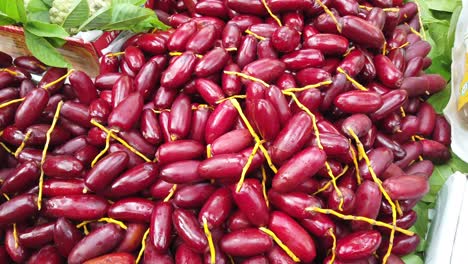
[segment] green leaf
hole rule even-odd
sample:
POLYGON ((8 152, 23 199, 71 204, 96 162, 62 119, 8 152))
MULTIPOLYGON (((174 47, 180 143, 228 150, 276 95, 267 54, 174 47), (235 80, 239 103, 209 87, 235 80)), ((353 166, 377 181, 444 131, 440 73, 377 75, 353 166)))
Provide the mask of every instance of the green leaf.
POLYGON ((41 0, 30 0, 30 1, 27 7, 27 12, 30 13, 41 12, 50 10, 49 9, 49 7, 41 0))
POLYGON ((28 15, 28 21, 38 21, 46 23, 50 23, 49 11, 42 11, 42 12, 38 12, 30 13, 28 15))
POLYGON ((402 257, 402 261, 403 260, 405 264, 424 264, 424 262, 421 258, 421 257, 415 254, 411 254, 413 255, 409 255, 402 257))
POLYGON ((136 6, 140 6, 144 4, 145 4, 146 0, 112 0, 112 6, 114 6, 120 4, 131 4, 136 6))
POLYGON ((112 18, 112 9, 109 7, 105 8, 100 9, 94 14, 90 17, 84 22, 83 23, 78 30, 80 31, 96 29, 100 29, 104 26, 110 23, 110 22, 112 18))
POLYGON ((25 41, 28 48, 35 57, 47 65, 57 67, 66 68, 70 68, 71 64, 65 60, 65 59, 47 40, 43 37, 37 36, 25 29, 25 41))
POLYGON ((48 37, 50 38, 46 38, 46 39, 53 47, 58 48, 63 46, 66 42, 66 40, 61 38, 60 38, 48 37))
POLYGON ((17 22, 13 19, 9 17, 5 14, 1 12, 0 13, 0 26, 7 25, 11 25, 16 23, 17 22))
POLYGON ((27 19, 25 7, 24 0, 16 0, 17 2, 17 10, 19 17, 19 21, 23 23, 26 23, 27 19))
POLYGON ((426 0, 422 2, 424 2, 431 8, 429 9, 440 11, 449 12, 453 12, 457 6, 461 5, 461 0, 442 1, 440 0, 426 0))
POLYGON ((50 8, 52 5, 53 0, 42 0, 44 3, 45 4, 50 8))
POLYGON ((157 18, 153 10, 148 9, 135 6, 131 4, 120 4, 112 7, 112 17, 110 23, 101 28, 103 30, 124 30, 141 31, 143 28, 148 27, 147 29, 151 29, 151 27, 157 27, 162 29, 168 27, 161 23, 157 18), (145 21, 144 26, 139 23, 145 21))
POLYGON ((437 113, 442 114, 444 109, 448 103, 450 96, 451 92, 451 88, 450 83, 445 89, 440 92, 433 95, 429 98, 427 102, 428 102, 433 106, 437 113))
POLYGON ((20 15, 18 12, 18 8, 17 6, 20 1, 18 0, 2 0, 4 1, 0 1, 0 12, 4 14, 8 17, 17 22, 21 21, 20 15))
POLYGON ((66 29, 68 29, 78 27, 88 18, 90 12, 87 0, 74 0, 73 3, 65 16, 65 18, 62 24, 60 25, 62 26, 66 29))
POLYGON ((58 25, 45 23, 38 21, 29 21, 31 22, 27 22, 24 26, 28 31, 35 35, 42 37, 49 37, 64 38, 69 36, 69 35, 65 30, 65 29, 58 25))

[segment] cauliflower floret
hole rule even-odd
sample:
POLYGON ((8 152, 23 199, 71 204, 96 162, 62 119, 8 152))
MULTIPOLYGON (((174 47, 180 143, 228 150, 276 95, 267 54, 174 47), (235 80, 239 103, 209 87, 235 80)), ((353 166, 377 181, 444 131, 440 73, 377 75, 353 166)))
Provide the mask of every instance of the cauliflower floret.
MULTIPOLYGON (((50 21, 55 24, 59 24, 59 25, 63 23, 69 10, 73 8, 74 1, 66 0, 53 0, 52 5, 49 12, 50 21)), ((101 8, 104 7, 110 6, 112 0, 87 0, 89 6, 90 12, 88 16, 91 16, 101 8)))

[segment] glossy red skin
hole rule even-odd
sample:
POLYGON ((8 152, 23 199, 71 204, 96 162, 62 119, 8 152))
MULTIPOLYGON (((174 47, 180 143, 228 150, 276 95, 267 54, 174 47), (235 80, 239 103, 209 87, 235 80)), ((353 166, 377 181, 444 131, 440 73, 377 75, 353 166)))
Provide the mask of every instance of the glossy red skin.
MULTIPOLYGON (((412 210, 406 212, 400 217, 397 218, 396 225, 397 226, 404 229, 408 229, 412 227, 415 223, 416 222, 418 217, 416 212, 412 210)), ((392 217, 393 216, 389 215, 378 220, 385 222, 386 223, 392 224, 392 217)), ((380 228, 378 229, 383 233, 390 233, 390 229, 380 228)))
POLYGON ((143 106, 143 98, 140 93, 136 92, 131 94, 125 99, 116 107, 113 110, 110 114, 108 118, 108 124, 110 127, 117 128, 121 130, 126 131, 130 130, 133 126, 138 120, 138 119, 141 114, 143 106))
MULTIPOLYGON (((356 196, 356 203, 355 208, 353 214, 356 215, 366 217, 372 219, 376 219, 379 213, 380 205, 381 205, 382 195, 379 189, 377 184, 372 181, 365 181, 360 185, 359 185, 356 191, 355 198, 356 196)), ((353 221, 351 224, 353 230, 364 230, 372 228, 369 224, 359 221, 353 221)))
POLYGON ((1 72, 0 75, 0 89, 2 89, 9 86, 9 85, 14 84, 15 79, 14 78, 10 73, 6 72, 1 72))
POLYGON ((419 175, 423 175, 427 178, 431 177, 434 170, 434 165, 431 161, 427 160, 423 160, 421 161, 415 162, 405 169, 405 173, 409 175, 417 174, 419 175))
POLYGON ((19 241, 22 246, 29 248, 41 248, 47 244, 53 241, 53 235, 55 223, 53 222, 37 225, 33 227, 28 228, 24 230, 19 233, 19 241))
POLYGON ((358 1, 352 0, 338 0, 333 3, 333 7, 341 14, 339 15, 354 15, 354 16, 358 15, 359 9, 359 5, 358 1))
POLYGON ((286 126, 289 122, 292 116, 291 110, 289 107, 288 102, 286 97, 277 86, 270 86, 266 94, 265 99, 269 100, 272 104, 276 110, 278 114, 280 122, 282 126, 286 126))
POLYGON ((238 48, 237 54, 235 60, 235 61, 240 68, 242 68, 248 64, 254 61, 255 61, 257 53, 257 44, 258 42, 256 38, 250 35, 247 35, 242 38, 240 45, 238 48))
POLYGON ((206 179, 230 179, 234 180, 238 179, 241 175, 242 170, 245 162, 243 156, 239 154, 220 154, 205 160, 200 163, 198 170, 199 175, 206 179))
POLYGON ((401 71, 392 62, 388 57, 382 55, 378 55, 374 57, 374 63, 376 67, 377 76, 382 83, 383 84, 391 88, 398 88, 402 85, 403 79, 403 75, 401 71))
POLYGON ((99 149, 89 144, 75 152, 74 157, 78 159, 83 165, 84 166, 89 166, 94 158, 97 156, 100 151, 99 149))
POLYGON ((167 48, 166 41, 157 34, 151 33, 145 33, 147 34, 142 34, 138 39, 138 46, 145 52, 149 53, 153 55, 163 54, 166 50, 167 48))
POLYGON ((228 61, 230 56, 229 56, 228 52, 221 48, 217 47, 210 51, 205 54, 196 64, 194 72, 196 76, 201 77, 207 77, 218 72, 222 70, 228 61))
POLYGON ((45 201, 43 205, 45 215, 56 217, 65 217, 71 220, 81 221, 98 219, 106 214, 109 205, 107 200, 99 196, 86 194, 80 195, 68 195, 53 197, 45 201))
POLYGON ((270 203, 280 210, 295 218, 302 219, 310 217, 310 212, 306 211, 306 208, 311 207, 322 207, 321 201, 315 197, 301 192, 292 192, 284 194, 279 193, 274 191, 275 190, 269 189, 268 196, 270 203))
POLYGON ((99 73, 101 74, 112 73, 116 73, 118 72, 119 64, 119 60, 118 56, 112 56, 110 52, 99 58, 99 73))
POLYGON ((76 95, 80 102, 86 105, 89 105, 92 101, 98 97, 97 91, 94 85, 94 84, 90 78, 87 74, 81 71, 75 71, 77 70, 73 71, 69 77, 69 80, 76 95))
POLYGON ((314 68, 305 68, 307 69, 300 70, 296 75, 296 79, 299 84, 299 85, 303 86, 310 85, 329 80, 332 78, 330 74, 326 71, 322 69, 314 68))
MULTIPOLYGON (((289 89, 287 88, 297 87, 297 83, 296 82, 295 77, 293 74, 286 72, 279 77, 276 83, 276 87, 277 86, 282 90, 289 89)), ((301 92, 300 94, 302 94, 301 92)))
POLYGON ((127 264, 131 264, 135 263, 135 257, 132 255, 128 253, 111 253, 105 255, 88 260, 82 264, 97 264, 116 263, 127 264))
POLYGON ((152 197, 159 200, 160 199, 162 199, 166 197, 172 188, 174 184, 168 183, 160 179, 158 179, 150 188, 150 193, 152 197))
POLYGON ((234 107, 230 101, 225 101, 217 106, 208 119, 205 132, 205 137, 206 143, 210 144, 217 138, 229 131, 234 125, 235 121, 238 116, 237 110, 234 107))
POLYGON ((122 221, 135 222, 149 222, 154 207, 154 203, 152 201, 142 198, 127 198, 119 200, 110 206, 107 213, 109 217, 122 221))
POLYGON ((233 185, 232 195, 237 206, 246 216, 253 225, 258 226, 265 226, 268 224, 269 216, 269 211, 262 193, 262 189, 261 185, 259 181, 255 179, 246 179, 238 193, 235 189, 237 187, 233 185))
POLYGON ((112 107, 115 108, 133 92, 135 91, 134 85, 133 78, 127 75, 123 75, 123 76, 118 79, 117 79, 112 88, 112 107))
POLYGON ((288 123, 279 133, 277 137, 269 149, 272 160, 276 163, 280 164, 287 160, 299 150, 300 150, 309 137, 312 132, 312 122, 309 116, 306 113, 302 112, 293 116, 288 123))
POLYGON ((337 249, 336 253, 338 258, 342 260, 355 260, 368 257, 372 255, 376 251, 380 244, 382 239, 381 235, 376 231, 359 231, 351 234, 337 241, 337 249))
POLYGON ((288 192, 292 191, 306 179, 313 176, 325 164, 326 158, 326 153, 318 148, 310 147, 303 150, 295 155, 281 166, 276 174, 273 179, 272 185, 272 189, 281 193, 288 192))
POLYGON ((250 133, 247 129, 235 129, 223 135, 212 142, 211 147, 211 151, 213 155, 237 153, 243 150, 251 145, 253 141, 253 139, 250 133))
POLYGON ((407 65, 405 58, 405 51, 402 49, 395 49, 397 50, 392 50, 387 56, 391 61, 395 68, 399 70, 401 74, 398 74, 402 77, 404 77, 404 74, 403 74, 407 65))
POLYGON ((54 233, 54 239, 55 245, 62 256, 67 257, 70 252, 75 245, 80 241, 83 235, 81 233, 70 221, 65 218, 61 217, 55 222, 54 233))
POLYGON ((175 255, 175 261, 176 263, 185 264, 202 264, 202 257, 198 254, 192 250, 184 243, 177 247, 177 249, 175 255))
POLYGON ((218 101, 225 98, 223 91, 219 85, 213 81, 208 79, 202 78, 200 78, 195 80, 195 86, 198 93, 208 105, 216 105, 218 101))
POLYGON ((135 250, 141 246, 141 241, 145 232, 147 228, 148 227, 144 224, 140 223, 128 223, 124 238, 123 239, 119 246, 113 251, 118 252, 126 252, 130 253, 135 251, 135 250))
POLYGON ((272 42, 270 38, 269 38, 262 40, 257 43, 257 59, 278 59, 279 57, 278 53, 274 48, 272 42))
POLYGON ((419 111, 416 117, 420 120, 419 131, 420 134, 427 137, 431 135, 434 129, 436 120, 436 113, 434 109, 430 104, 426 103, 422 103, 419 109, 419 111))
POLYGON ((142 51, 138 48, 134 46, 130 46, 126 48, 125 48, 124 52, 125 52, 123 59, 128 66, 132 71, 137 72, 142 68, 146 61, 145 57, 142 51))
POLYGON ((442 90, 446 85, 446 80, 441 76, 437 74, 426 74, 421 76, 413 77, 408 77, 404 79, 400 89, 406 90, 408 92, 408 96, 413 97, 419 96, 423 95, 427 93, 433 94, 438 92, 442 90))
POLYGON ((121 197, 131 195, 139 192, 143 190, 147 187, 151 185, 156 179, 158 174, 158 167, 156 164, 147 162, 139 165, 125 172, 114 181, 108 190, 113 196, 117 197, 121 197))
POLYGON ((78 264, 93 258, 109 252, 119 244, 122 240, 124 236, 124 231, 114 224, 105 224, 105 225, 93 231, 88 235, 79 241, 73 248, 68 256, 68 263, 73 264, 78 264))
POLYGON ((349 130, 351 130, 359 137, 366 135, 369 130, 370 130, 372 126, 372 122, 366 115, 362 114, 355 114, 345 119, 341 125, 341 130, 344 134, 349 136, 351 137, 349 130))
POLYGON ((432 135, 432 139, 442 144, 447 146, 451 144, 451 129, 450 125, 445 118, 441 115, 437 115, 436 118, 434 127, 432 135))
MULTIPOLYGON (((339 34, 339 33, 335 20, 327 13, 322 13, 316 17, 313 21, 313 24, 316 29, 323 33, 339 34)), ((330 9, 331 12, 338 21, 340 21, 341 17, 336 10, 337 9, 330 9)))
POLYGON ((339 95, 336 97, 334 103, 341 111, 349 113, 373 113, 381 107, 383 103, 381 97, 378 93, 365 91, 350 91, 339 95))
POLYGON ((265 38, 271 38, 273 34, 279 27, 277 24, 265 23, 261 23, 259 24, 254 24, 249 27, 248 30, 256 34, 265 38))
POLYGON ((174 140, 183 139, 187 137, 190 131, 191 119, 192 114, 190 98, 184 94, 180 94, 175 100, 172 105, 170 114, 169 125, 169 129, 171 133, 171 138, 174 142, 174 140))
POLYGON ((60 112, 61 115, 76 124, 85 127, 90 127, 91 125, 90 123, 91 117, 89 114, 89 107, 86 105, 79 103, 70 101, 66 101, 63 105, 60 112))
POLYGON ((269 229, 275 233, 278 237, 301 261, 306 262, 310 262, 314 260, 316 256, 315 246, 314 242, 307 232, 295 221, 290 217, 283 213, 279 211, 275 211, 271 213, 270 220, 268 226, 269 229))
MULTIPOLYGON (((24 97, 30 92, 36 88, 33 84, 31 86, 27 85, 27 88, 28 89, 21 88, 26 86, 22 82, 20 89, 11 87, 4 88, 0 90, 0 102, 6 102, 10 100, 16 99, 20 97, 24 97)), ((27 84, 30 81, 26 81, 27 84)))
POLYGON ((175 59, 166 69, 161 76, 161 86, 171 89, 175 89, 179 87, 188 82, 195 68, 197 58, 194 53, 195 52, 188 51, 182 54, 175 59))
POLYGON ((83 170, 83 166, 81 162, 73 156, 67 155, 62 155, 58 156, 50 156, 47 158, 42 166, 44 172, 46 176, 57 178, 73 178, 79 176, 83 170))
POLYGON ((25 100, 19 105, 15 115, 15 126, 22 130, 31 125, 35 123, 47 105, 47 103, 49 100, 49 94, 46 90, 42 89, 34 89, 26 95, 25 100))
POLYGON ((3 193, 10 194, 23 191, 32 186, 34 182, 36 182, 40 175, 40 169, 37 163, 33 161, 30 161, 25 163, 20 164, 8 177, 2 184, 0 191, 3 193))
POLYGON ((111 90, 115 82, 123 76, 121 73, 113 72, 111 73, 102 73, 95 78, 95 87, 100 90, 111 90))
POLYGON ((207 240, 204 233, 202 229, 199 225, 195 215, 191 212, 183 209, 176 209, 172 215, 172 221, 175 228, 180 237, 190 248, 196 252, 202 253, 207 248, 208 244, 207 240))
POLYGON ((402 90, 394 90, 383 95, 382 97, 383 105, 378 110, 371 114, 370 113, 370 117, 374 120, 378 120, 382 119, 402 106, 407 99, 408 97, 408 93, 402 90))
POLYGON ((189 51, 192 51, 197 54, 202 54, 213 48, 215 42, 219 34, 219 33, 214 25, 207 25, 198 30, 193 36, 192 34, 191 38, 187 41, 185 49, 189 51))
POLYGON ((394 177, 387 179, 383 182, 383 186, 391 198, 396 200, 413 199, 419 198, 425 195, 429 190, 429 184, 427 179, 423 177, 420 177, 412 175, 401 175, 403 176, 394 177))
POLYGON ((419 156, 423 154, 423 147, 421 143, 422 142, 410 142, 405 144, 404 143, 403 147, 406 152, 406 156, 403 158, 395 162, 396 165, 403 169, 405 169, 412 161, 416 160, 419 156))
POLYGON ((233 202, 231 192, 227 187, 219 189, 210 196, 201 209, 198 215, 198 219, 201 225, 203 225, 205 218, 209 228, 211 229, 219 227, 226 221, 230 214, 232 208, 233 202))
POLYGON ((0 67, 7 67, 11 66, 13 62, 13 58, 8 54, 4 52, 0 52, 0 67))
POLYGON ((150 220, 150 240, 155 249, 159 252, 165 252, 169 247, 171 242, 172 226, 172 221, 171 217, 174 211, 173 207, 170 203, 166 202, 158 202, 155 206, 152 212, 150 220))
MULTIPOLYGON (((37 86, 37 88, 42 88, 49 83, 50 83, 56 80, 67 73, 66 69, 62 68, 50 67, 45 73, 42 78, 39 82, 37 86)), ((63 87, 65 80, 63 80, 59 82, 47 88, 51 95, 57 92, 63 87)))
POLYGON ((19 244, 16 248, 15 238, 13 234, 13 230, 14 229, 10 228, 6 230, 4 239, 4 243, 5 249, 8 254, 8 255, 14 262, 19 263, 24 262, 28 259, 31 254, 31 252, 27 249, 20 245, 19 244))
POLYGON ((261 16, 266 14, 266 10, 264 6, 260 0, 249 1, 245 0, 227 0, 226 3, 227 7, 239 13, 253 15, 261 16))
POLYGON ((242 72, 253 77, 260 79, 268 83, 275 81, 284 72, 286 65, 285 63, 281 61, 276 59, 264 58, 265 59, 260 59, 250 63, 243 67, 242 72))
MULTIPOLYGON (((387 148, 374 148, 367 153, 372 168, 376 176, 379 177, 393 161, 393 154, 391 150, 387 148)), ((359 169, 361 177, 368 180, 372 180, 372 177, 370 173, 367 165, 363 159, 359 164, 359 169)))
POLYGON ((341 197, 338 194, 336 190, 332 188, 332 190, 329 196, 328 197, 328 208, 330 208, 333 210, 338 211, 342 211, 343 214, 351 214, 353 211, 355 207, 356 203, 356 198, 353 190, 346 188, 342 187, 338 187, 341 192, 343 199, 343 210, 340 210, 341 197))
MULTIPOLYGON (((100 98, 104 100, 110 104, 112 104, 112 91, 110 90, 104 90, 100 92, 100 98)), ((111 88, 113 87, 109 88, 109 89, 113 89, 111 88)))
POLYGON ((91 103, 88 109, 89 114, 90 118, 95 120, 101 123, 105 123, 112 109, 111 105, 106 101, 103 99, 99 98, 91 103))
POLYGON ((273 264, 292 264, 296 263, 288 256, 284 250, 283 250, 278 246, 274 245, 267 254, 269 262, 273 264))
POLYGON ((449 148, 436 141, 430 140, 424 140, 424 142, 421 142, 423 150, 422 154, 425 159, 429 159, 430 160, 436 164, 440 164, 444 163, 450 159, 451 155, 449 148))
POLYGON ((418 75, 423 69, 423 58, 419 57, 414 57, 416 58, 413 58, 407 62, 407 66, 404 72, 404 77, 414 77, 418 75))
POLYGON ((304 49, 296 51, 289 53, 280 59, 286 64, 287 69, 296 71, 304 68, 311 67, 319 67, 323 65, 324 61, 324 56, 319 50, 310 48, 312 49, 304 49))
POLYGON ((147 247, 144 253, 143 258, 143 264, 159 263, 164 264, 173 264, 174 262, 173 257, 169 255, 166 252, 162 253, 157 252, 151 244, 147 240, 147 247))
POLYGON ((58 252, 55 246, 50 245, 44 247, 37 252, 33 255, 31 257, 28 261, 27 263, 30 264, 38 263, 53 264, 59 264, 64 263, 62 258, 58 252))
POLYGON ((237 230, 223 236, 220 242, 220 246, 223 251, 228 254, 233 256, 237 256, 248 257, 258 255, 267 252, 271 248, 273 243, 271 238, 268 235, 256 228, 248 228, 241 230, 237 230))
MULTIPOLYGON (((345 137, 339 134, 325 132, 321 132, 320 135, 320 142, 323 148, 323 150, 327 155, 328 156, 337 156, 342 155, 348 152, 350 147, 349 142, 345 137)), ((308 145, 317 147, 317 141, 315 136, 314 136, 309 140, 310 144, 308 145)))
POLYGON ((165 143, 172 141, 169 129, 169 124, 170 112, 168 111, 164 111, 159 114, 159 121, 163 137, 165 143))
POLYGON ((277 51, 286 53, 292 51, 297 47, 299 43, 301 38, 299 32, 287 26, 284 26, 279 28, 275 31, 271 37, 272 42, 273 46, 277 51))
POLYGON ((413 43, 406 48, 405 57, 407 61, 417 57, 425 58, 429 53, 431 50, 431 46, 427 41, 423 40, 419 40, 419 41, 413 43))
POLYGON ((156 146, 153 145, 146 141, 139 131, 135 129, 133 129, 129 131, 122 131, 118 134, 123 139, 130 145, 134 147, 137 150, 148 157, 152 157, 156 150, 156 146))
POLYGON ((210 16, 223 18, 227 18, 228 14, 228 12, 227 8, 224 4, 223 2, 215 0, 208 0, 206 1, 197 3, 195 7, 195 11, 199 14, 206 16, 210 16))
POLYGON ((381 8, 375 7, 370 10, 368 16, 367 14, 366 20, 381 30, 384 28, 386 20, 386 12, 381 8))
POLYGON ((181 208, 192 209, 197 208, 201 208, 211 195, 212 193, 216 191, 216 187, 210 184, 204 183, 196 183, 198 184, 189 185, 181 187, 176 192, 173 199, 173 203, 177 206, 181 208))
POLYGON ((129 159, 127 153, 120 151, 109 154, 97 162, 93 168, 89 171, 86 177, 85 183, 87 188, 95 192, 98 192, 103 190, 117 177, 122 173, 127 166, 129 159))
POLYGON ((226 223, 227 228, 231 231, 239 230, 251 227, 253 226, 249 221, 247 217, 242 211, 238 210, 231 214, 226 223))
POLYGON ((191 160, 184 160, 182 161, 177 161, 166 165, 161 168, 159 176, 161 179, 167 182, 177 184, 188 184, 204 180, 200 176, 198 172, 198 167, 201 161, 191 160))
POLYGON ((82 194, 83 189, 85 188, 84 181, 81 179, 45 179, 43 187, 43 195, 46 197, 62 196, 67 194, 72 195, 77 195, 82 194))
POLYGON ((188 21, 188 22, 181 24, 174 32, 169 38, 167 44, 168 50, 173 51, 185 51, 185 47, 188 40, 195 34, 197 29, 196 27, 196 23, 193 21, 188 21))
MULTIPOLYGON (((408 236, 401 234, 397 234, 394 240, 394 244, 391 252, 396 255, 399 256, 404 256, 412 253, 415 252, 420 242, 420 237, 416 234, 412 236, 408 236)), ((388 241, 386 240, 384 241, 383 241, 379 251, 387 250, 388 246, 388 241)))
POLYGON ((16 196, 5 202, 0 205, 0 224, 11 224, 23 221, 37 214, 37 195, 33 194, 23 194, 16 196))
MULTIPOLYGON (((222 88, 225 94, 229 96, 235 95, 240 93, 242 88, 241 80, 239 76, 224 74, 223 72, 222 77, 222 88)), ((236 64, 228 64, 224 69, 224 71, 230 71, 239 72, 241 71, 240 67, 236 64)))
POLYGON ((155 113, 150 109, 146 109, 145 111, 144 109, 140 120, 140 127, 141 133, 145 140, 152 144, 156 145, 162 141, 162 134, 158 119, 155 113))
POLYGON ((356 43, 372 48, 382 48, 384 44, 385 40, 383 33, 376 27, 367 21, 357 17, 351 16, 344 16, 341 20, 342 31, 342 35, 346 37, 356 43))
POLYGON ((329 217, 329 216, 321 214, 310 214, 308 218, 302 219, 300 223, 305 229, 315 236, 324 238, 330 236, 330 230, 331 228, 334 233, 336 228, 335 222, 329 217))
POLYGON ((204 153, 205 149, 203 145, 196 141, 192 140, 179 140, 175 141, 169 142, 163 144, 157 149, 156 153, 156 157, 160 165, 167 164, 179 161, 195 159, 199 157, 204 153))
MULTIPOLYGON (((345 57, 338 66, 339 67, 352 77, 354 77, 361 72, 365 64, 365 56, 364 52, 359 49, 352 49, 345 57)), ((338 71, 337 69, 337 73, 339 73, 338 71)))

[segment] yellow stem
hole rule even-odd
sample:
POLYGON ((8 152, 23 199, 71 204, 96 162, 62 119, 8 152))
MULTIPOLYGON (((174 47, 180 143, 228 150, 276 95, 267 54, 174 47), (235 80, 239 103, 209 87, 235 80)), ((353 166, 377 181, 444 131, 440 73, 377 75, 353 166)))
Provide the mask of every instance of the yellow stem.
POLYGON ((149 227, 145 232, 142 239, 141 245, 142 245, 137 257, 136 262, 134 263, 138 264, 140 261, 142 257, 146 247, 146 240, 149 234, 150 230, 149 227))
POLYGON ((16 99, 5 102, 1 104, 0 105, 0 109, 8 106, 13 104, 21 102, 25 100, 25 98, 18 98, 20 99, 16 99))
POLYGON ((261 41, 265 40, 266 38, 255 33, 248 29, 244 31, 246 32, 244 33, 246 33, 253 36, 257 39, 261 41))
POLYGON ((164 199, 163 201, 166 202, 168 202, 173 196, 174 195, 177 188, 177 184, 174 184, 170 190, 168 194, 164 199))
POLYGON ((270 236, 283 251, 295 262, 299 262, 301 261, 285 244, 277 237, 275 233, 267 228, 263 227, 258 228, 263 232, 270 236))
POLYGON ((355 167, 356 175, 356 177, 358 185, 360 185, 362 181, 360 174, 359 165, 357 158, 357 157, 356 153, 352 147, 350 147, 350 149, 352 156, 353 163, 355 167))
POLYGON ((306 211, 319 213, 323 214, 332 215, 344 220, 351 221, 359 221, 368 223, 374 226, 377 226, 393 230, 393 229, 399 232, 408 236, 413 236, 415 233, 409 230, 403 229, 399 227, 395 226, 395 229, 393 225, 373 219, 361 216, 347 215, 345 215, 336 211, 329 209, 324 209, 316 207, 307 207, 306 211))
POLYGON ((235 47, 232 47, 224 49, 229 52, 233 51, 237 51, 238 49, 235 47))
POLYGON ((267 0, 262 0, 262 2, 264 6, 269 14, 277 23, 281 28, 282 25, 281 20, 274 14, 273 13, 269 7, 266 1, 267 0))
POLYGON ((206 147, 206 154, 207 158, 211 158, 212 157, 212 153, 211 144, 208 144, 206 147))
POLYGON ((427 38, 426 33, 425 31, 423 22, 421 16, 421 10, 420 5, 418 1, 419 0, 414 0, 415 5, 416 4, 418 12, 416 15, 418 16, 418 19, 420 24, 421 32, 422 32, 423 40, 426 40, 427 38))
POLYGON ((72 69, 70 70, 64 75, 60 77, 54 81, 51 82, 43 86, 43 89, 47 89, 46 90, 52 86, 66 79, 74 70, 72 69))
POLYGON ((318 88, 322 86, 332 84, 332 82, 331 80, 327 80, 327 81, 320 82, 316 84, 313 84, 309 85, 299 88, 288 88, 282 91, 284 93, 296 92, 300 92, 311 89, 318 88))
POLYGON ((18 248, 19 246, 19 238, 18 234, 17 227, 16 223, 13 223, 13 235, 15 242, 15 248, 18 248))
POLYGON ((0 70, 1 71, 7 72, 8 73, 14 76, 18 76, 20 74, 7 68, 4 68, 0 70))
MULTIPOLYGON (((315 195, 316 195, 328 189, 332 183, 332 180, 329 180, 324 186, 312 194, 315 195)), ((335 176, 336 181, 337 180, 346 173, 349 168, 349 167, 347 164, 343 169, 343 170, 339 175, 335 176)))
POLYGON ((25 146, 27 141, 28 141, 32 133, 33 132, 29 130, 25 135, 25 136, 21 144, 17 149, 14 154, 14 155, 17 159, 20 153, 21 153, 25 146))
POLYGON ((15 153, 11 150, 2 142, 0 142, 0 146, 6 151, 10 154, 14 156, 15 156, 15 153))
POLYGON ((94 158, 91 164, 91 167, 94 167, 98 160, 106 153, 109 148, 110 143, 110 139, 113 132, 113 130, 111 130, 108 134, 107 132, 105 148, 94 158))
POLYGON ((405 25, 408 25, 411 32, 415 34, 421 38, 423 38, 423 37, 420 32, 419 32, 413 28, 414 27, 409 26, 409 24, 405 22, 405 25))
POLYGON ((123 50, 122 52, 118 52, 106 54, 105 56, 108 57, 114 57, 122 55, 126 54, 125 53, 123 50))
POLYGON ((335 235, 333 231, 333 228, 330 228, 328 231, 330 235, 332 238, 333 242, 331 252, 332 255, 330 260, 329 264, 333 264, 335 260, 336 256, 336 248, 337 240, 335 235))
POLYGON ((250 155, 249 156, 247 161, 243 168, 241 176, 236 188, 236 192, 238 192, 241 190, 243 183, 245 179, 246 174, 252 162, 255 155, 258 150, 260 144, 264 142, 259 142, 257 143, 256 143, 250 155))
POLYGON ((400 107, 400 110, 402 117, 406 117, 406 113, 403 107, 400 107))
POLYGON ((270 85, 264 81, 258 78, 256 78, 252 76, 239 72, 231 71, 224 71, 225 74, 231 75, 235 75, 245 79, 251 80, 252 81, 261 83, 263 85, 268 88, 270 85))
POLYGON ((358 89, 363 91, 367 91, 369 90, 355 80, 349 75, 340 67, 338 67, 337 70, 340 73, 344 74, 348 81, 349 81, 358 89))
POLYGON ((387 42, 384 42, 382 53, 383 56, 384 54, 384 57, 387 53, 387 42))
POLYGON ((336 181, 336 177, 334 176, 328 161, 326 161, 325 164, 327 172, 331 179, 331 181, 335 191, 340 199, 340 202, 338 208, 341 211, 343 211, 344 198, 342 193, 340 189, 338 187, 336 181))
POLYGON ((234 98, 239 99, 245 99, 246 97, 246 95, 235 95, 225 98, 219 100, 214 103, 219 104, 223 102, 234 98))
POLYGON ((335 24, 339 33, 341 33, 342 30, 340 24, 339 25, 338 21, 334 15, 328 8, 321 0, 316 0, 317 3, 324 9, 325 13, 326 13, 331 17, 335 24))
POLYGON ((63 103, 63 101, 60 101, 57 106, 53 119, 52 123, 50 127, 46 133, 46 142, 42 153, 41 162, 41 169, 39 181, 38 200, 37 199, 38 210, 41 210, 41 206, 43 190, 44 174, 43 168, 42 168, 46 158, 47 153, 51 138, 51 135, 57 123, 63 103))
POLYGON ((261 168, 262 180, 262 191, 264 198, 266 202, 267 207, 269 207, 269 201, 266 189, 266 183, 267 177, 265 168, 262 164, 261 168))
POLYGON ((124 140, 115 134, 114 133, 110 133, 111 132, 111 130, 105 127, 96 121, 97 120, 92 119, 90 123, 102 130, 108 134, 111 134, 111 137, 118 141, 120 143, 132 152, 140 157, 147 162, 151 162, 152 161, 140 152, 131 146, 124 140))
POLYGON ((212 235, 208 227, 208 224, 206 218, 203 218, 203 227, 205 235, 208 241, 209 248, 210 254, 210 263, 212 264, 216 264, 216 251, 215 249, 213 240, 212 235))

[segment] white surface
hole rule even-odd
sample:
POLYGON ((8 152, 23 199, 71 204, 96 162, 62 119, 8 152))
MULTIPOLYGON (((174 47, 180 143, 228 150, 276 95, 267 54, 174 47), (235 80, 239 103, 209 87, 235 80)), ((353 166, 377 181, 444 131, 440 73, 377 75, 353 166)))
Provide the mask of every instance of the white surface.
POLYGON ((453 61, 452 66, 452 78, 451 82, 452 86, 452 91, 450 100, 447 106, 444 110, 444 113, 452 128, 452 143, 451 147, 454 153, 467 163, 468 161, 468 121, 462 119, 457 110, 457 103, 459 95, 459 89, 465 73, 468 69, 465 69, 465 56, 468 52, 468 0, 463 0, 463 6, 457 26, 454 45, 452 53, 452 57, 453 61))
POLYGON ((464 264, 468 263, 466 253, 468 242, 468 181, 466 176, 458 171, 447 180, 440 192, 434 210, 435 214, 431 224, 428 236, 428 247, 426 253, 425 264, 464 264))

